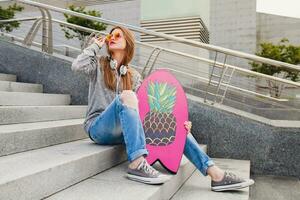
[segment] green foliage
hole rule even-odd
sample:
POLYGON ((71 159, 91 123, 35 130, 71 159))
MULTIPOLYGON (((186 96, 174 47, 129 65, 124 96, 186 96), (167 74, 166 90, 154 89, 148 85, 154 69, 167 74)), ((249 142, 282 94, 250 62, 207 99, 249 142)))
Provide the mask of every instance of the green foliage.
MULTIPOLYGON (((260 44, 261 50, 260 52, 256 53, 256 55, 263 57, 272 59, 292 64, 296 65, 300 64, 300 46, 295 46, 288 44, 289 40, 284 38, 276 45, 275 45, 271 43, 262 43, 260 44)), ((249 64, 253 65, 252 66, 252 71, 254 71, 265 74, 273 76, 274 75, 278 75, 283 72, 284 72, 284 74, 283 78, 292 80, 293 81, 299 81, 299 79, 300 73, 294 70, 290 69, 286 69, 281 67, 277 67, 266 64, 265 64, 253 62, 249 64)))
MULTIPOLYGON (((23 10, 25 8, 21 6, 20 6, 15 3, 12 5, 10 5, 6 8, 2 8, 0 5, 0 20, 2 20, 13 19, 17 11, 19 12, 23 10)), ((0 23, 0 31, 3 32, 8 32, 6 33, 13 31, 13 29, 17 28, 21 25, 20 24, 18 21, 13 21, 15 22, 0 23)))
MULTIPOLYGON (((261 51, 255 54, 256 55, 292 64, 296 65, 300 64, 300 46, 296 46, 290 45, 288 39, 284 38, 276 45, 269 43, 260 43, 261 51)), ((299 81, 300 72, 295 70, 283 68, 284 67, 276 67, 271 65, 254 62, 252 62, 252 71, 255 71, 261 73, 286 79, 289 79, 293 81, 299 81)), ((277 98, 281 96, 282 92, 285 87, 285 84, 274 80, 266 79, 269 90, 270 95, 277 98)))
MULTIPOLYGON (((103 23, 90 20, 79 17, 66 14, 64 14, 65 17, 67 22, 70 23, 81 26, 100 31, 105 30, 106 30, 107 26, 103 23)), ((78 38, 81 42, 81 46, 82 46, 85 40, 86 36, 90 35, 90 33, 73 28, 67 27, 61 25, 67 39, 78 38)), ((101 17, 101 12, 94 10, 90 10, 86 11, 84 6, 75 7, 75 6, 70 4, 69 9, 76 12, 97 17, 101 17)))
POLYGON ((156 112, 171 113, 175 104, 176 96, 176 87, 168 85, 167 83, 161 83, 155 82, 154 84, 151 80, 148 85, 148 101, 150 106, 150 110, 156 112))

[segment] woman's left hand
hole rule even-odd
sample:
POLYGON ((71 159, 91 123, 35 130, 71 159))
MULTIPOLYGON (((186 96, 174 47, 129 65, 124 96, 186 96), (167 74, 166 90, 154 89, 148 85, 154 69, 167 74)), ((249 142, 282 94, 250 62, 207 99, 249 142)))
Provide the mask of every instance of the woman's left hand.
POLYGON ((191 132, 192 124, 192 122, 190 121, 186 121, 185 120, 184 125, 187 131, 187 134, 191 132))

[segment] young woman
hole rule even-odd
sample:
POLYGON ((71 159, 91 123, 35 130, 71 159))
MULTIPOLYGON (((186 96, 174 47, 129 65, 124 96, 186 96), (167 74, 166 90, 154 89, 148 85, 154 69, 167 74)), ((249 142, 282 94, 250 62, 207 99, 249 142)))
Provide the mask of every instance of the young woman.
MULTIPOLYGON (((147 163, 145 158, 148 154, 146 147, 144 131, 139 117, 138 108, 138 101, 135 93, 141 84, 142 80, 141 75, 134 69, 128 66, 134 55, 135 45, 134 36, 132 32, 124 27, 116 26, 110 30, 109 41, 106 36, 101 38, 94 37, 91 45, 84 49, 82 53, 76 58, 72 64, 72 70, 83 72, 88 75, 89 81, 88 107, 84 124, 85 131, 94 142, 101 145, 125 144, 129 163, 127 170, 127 178, 132 180, 150 184, 161 184, 169 180, 169 176, 158 171, 147 163), (107 50, 107 55, 100 52, 105 43, 107 50)), ((188 132, 187 138, 184 150, 184 154, 197 168, 203 175, 212 177, 211 186, 213 191, 231 190, 246 187, 254 183, 254 180, 245 180, 240 178, 229 172, 225 172, 216 166, 212 160, 202 151, 194 137, 189 133, 192 125, 190 121, 184 124, 188 132)))

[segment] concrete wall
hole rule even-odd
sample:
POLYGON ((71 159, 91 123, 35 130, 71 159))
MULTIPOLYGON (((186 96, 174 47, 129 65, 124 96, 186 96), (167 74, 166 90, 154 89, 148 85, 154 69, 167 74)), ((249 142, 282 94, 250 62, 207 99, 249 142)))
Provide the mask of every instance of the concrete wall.
POLYGON ((278 175, 300 177, 300 128, 285 127, 275 127, 265 123, 262 119, 262 122, 242 116, 241 115, 211 106, 205 105, 202 103, 189 100, 189 112, 190 118, 193 123, 192 131, 198 142, 203 143, 204 140, 208 145, 208 153, 211 157, 240 159, 251 160, 251 174, 278 175))
MULTIPOLYGON (((178 18, 199 16, 203 21, 208 29, 210 24, 209 22, 210 18, 209 7, 210 5, 209 0, 188 0, 184 1, 180 0, 150 0, 152 1, 145 0, 141 0, 141 20, 156 20, 178 18)), ((157 68, 165 68, 165 67, 181 71, 185 73, 191 73, 208 79, 208 66, 206 63, 200 62, 197 60, 188 58, 174 54, 168 54, 163 52, 159 56, 155 66, 157 68)), ((151 44, 185 53, 205 58, 209 58, 209 52, 206 50, 172 41, 160 41, 158 42, 151 42, 151 44)), ((187 77, 182 74, 181 73, 180 80, 182 84, 190 84, 191 80, 187 77)), ((141 55, 145 55, 147 50, 145 49, 141 50, 141 55)))
MULTIPOLYGON (((244 52, 254 54, 256 50, 256 0, 211 0, 210 3, 210 42, 211 44, 227 48, 244 52)), ((242 59, 237 59, 231 56, 229 56, 226 63, 232 64, 243 68, 250 69, 250 65, 248 64, 248 60, 242 59)), ((243 77, 235 77, 232 81, 232 83, 239 85, 246 79, 243 77)), ((250 84, 244 84, 243 88, 248 89, 254 89, 254 85, 250 84)), ((224 59, 224 56, 220 56, 218 60, 222 63, 224 59)), ((213 60, 215 53, 211 53, 210 56, 213 60)))
POLYGON ((210 9, 210 22, 211 44, 220 46, 249 53, 254 53, 256 48, 256 0, 225 0, 221 1, 217 0, 211 0, 210 9))
POLYGON ((203 21, 208 28, 209 28, 209 15, 210 15, 209 11, 210 1, 208 0, 184 0, 186 1, 178 0, 150 0, 152 1, 146 0, 141 0, 141 20, 152 20, 161 19, 176 18, 196 16, 200 16, 203 21))
POLYGON ((103 4, 98 5, 88 6, 89 9, 93 9, 101 11, 103 13, 102 17, 106 19, 112 20, 123 23, 129 24, 135 26, 140 26, 141 14, 141 4, 140 0, 132 0, 130 1, 125 1, 103 4))
MULTIPOLYGON (((250 118, 233 111, 233 109, 227 109, 220 107, 210 106, 190 98, 189 101, 189 118, 193 123, 192 133, 199 143, 204 143, 208 144, 208 152, 210 156, 251 160, 251 172, 255 174, 265 174, 282 175, 300 177, 300 128, 282 127, 276 127, 259 121, 261 118, 255 116, 250 118)), ((70 68, 71 62, 6 42, 0 40, 0 73, 5 73, 16 74, 19 82, 37 83, 44 84, 44 93, 52 93, 71 94, 71 104, 87 105, 88 83, 88 79, 85 75, 72 72, 70 68)))
POLYGON ((300 45, 300 18, 295 18, 275 15, 263 13, 257 13, 257 45, 262 42, 269 42, 278 43, 282 38, 286 38, 289 39, 290 43, 294 45, 300 45))

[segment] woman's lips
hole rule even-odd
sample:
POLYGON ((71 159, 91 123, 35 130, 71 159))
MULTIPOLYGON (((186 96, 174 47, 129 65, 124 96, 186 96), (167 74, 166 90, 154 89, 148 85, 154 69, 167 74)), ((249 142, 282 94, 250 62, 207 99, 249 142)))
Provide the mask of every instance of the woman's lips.
POLYGON ((111 45, 116 43, 112 41, 108 44, 111 45))

